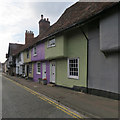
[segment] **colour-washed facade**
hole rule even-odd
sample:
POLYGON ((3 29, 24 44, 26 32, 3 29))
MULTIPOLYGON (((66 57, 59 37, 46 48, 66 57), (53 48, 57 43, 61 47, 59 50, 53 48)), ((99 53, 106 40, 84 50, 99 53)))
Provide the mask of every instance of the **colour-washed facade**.
POLYGON ((23 66, 24 60, 23 56, 23 52, 22 52, 17 56, 16 57, 16 75, 23 75, 24 77, 23 73, 24 74, 23 68, 24 70, 23 66))
POLYGON ((120 12, 119 5, 118 7, 114 7, 112 8, 104 14, 101 15, 101 19, 99 20, 93 21, 91 25, 89 23, 88 30, 88 39, 91 39, 89 40, 88 59, 88 84, 89 92, 95 94, 96 90, 97 90, 99 95, 113 97, 118 98, 119 88, 119 78, 118 80, 119 74, 119 65, 120 51, 119 53, 120 46, 119 42, 120 34, 120 30, 119 32, 120 26, 120 12))
POLYGON ((39 77, 43 79, 44 73, 43 74, 44 68, 43 69, 44 64, 46 66, 45 70, 46 74, 46 77, 48 81, 48 83, 51 82, 57 84, 55 85, 59 85, 69 87, 77 86, 86 87, 87 66, 87 42, 82 33, 77 31, 81 31, 79 29, 78 30, 69 32, 70 33, 66 33, 66 35, 57 36, 54 38, 55 42, 55 46, 48 47, 49 41, 49 40, 44 43, 40 44, 36 46, 36 55, 34 55, 33 50, 34 52, 34 47, 32 50, 31 57, 31 61, 35 62, 34 63, 34 81, 38 81, 39 77), (80 63, 79 70, 79 75, 77 79, 73 78, 69 78, 67 70, 68 70, 68 58, 79 58, 79 65, 80 63), (41 62, 40 69, 41 67, 41 73, 37 73, 37 63, 41 62), (77 51, 82 51, 80 52, 75 52, 77 51), (53 76, 54 77, 54 81, 53 78, 53 76), (81 48, 80 46, 81 44, 81 48), (70 36, 71 35, 73 36, 70 36), (54 73, 54 76, 53 75, 54 73))
POLYGON ((31 78, 33 78, 33 63, 31 61, 31 49, 29 49, 23 52, 24 63, 25 75, 25 76, 31 78))
MULTIPOLYGON (((42 44, 36 45, 32 48, 31 53, 31 60, 33 63, 34 68, 33 69, 34 73, 33 71, 33 80, 36 82, 38 82, 40 77, 42 80, 42 73, 43 75, 42 70, 42 62, 41 61, 45 60, 45 45, 43 42, 42 44), (38 73, 37 69, 37 66, 39 63, 40 67, 40 71, 38 73)), ((48 77, 47 79, 49 79, 48 77)), ((46 65, 46 62, 45 63, 46 65)), ((47 69, 47 66, 46 67, 47 69)))
POLYGON ((67 9, 67 10, 60 18, 57 22, 50 27, 50 23, 48 19, 43 18, 43 15, 41 15, 41 19, 39 22, 39 35, 36 37, 34 37, 33 33, 28 31, 26 33, 25 43, 25 48, 22 50, 23 54, 23 63, 25 76, 33 79, 33 81, 37 82, 41 79, 47 79, 47 83, 53 83, 59 86, 61 86, 76 89, 85 92, 96 94, 103 96, 109 97, 118 95, 119 91, 117 86, 118 84, 118 77, 117 79, 118 73, 117 74, 118 65, 119 49, 118 40, 119 36, 118 32, 120 23, 119 22, 120 15, 120 11, 117 4, 111 3, 97 4, 99 3, 78 3, 67 9), (87 16, 95 17, 93 16, 99 13, 99 16, 92 20, 87 23, 81 24, 80 21, 84 19, 89 20, 87 16), (94 9, 95 13, 92 13, 92 11, 86 12, 85 7, 91 7, 91 9, 94 9), (106 10, 104 14, 104 10, 107 6, 114 8, 110 10, 112 11, 106 10), (30 42, 34 42, 31 45, 26 45, 30 42), (99 5, 99 10, 94 6, 99 5), (80 7, 81 4, 83 4, 83 8, 80 7), (67 17, 65 16, 69 16, 69 23, 67 17), (110 35, 108 38, 109 32, 110 28, 110 35), (107 95, 103 94, 107 92, 107 95), (114 68, 115 72, 112 71, 114 68), (83 16, 79 15, 83 14, 83 16))

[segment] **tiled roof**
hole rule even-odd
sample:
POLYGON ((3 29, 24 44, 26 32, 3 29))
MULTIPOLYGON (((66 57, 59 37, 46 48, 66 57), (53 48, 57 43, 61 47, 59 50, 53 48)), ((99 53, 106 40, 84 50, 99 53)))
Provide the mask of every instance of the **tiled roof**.
POLYGON ((9 43, 9 47, 8 52, 9 55, 15 55, 16 51, 23 46, 23 44, 11 43, 9 43))
POLYGON ((34 37, 36 38, 31 39, 28 43, 23 45, 23 46, 16 50, 15 54, 13 55, 17 55, 20 51, 21 52, 26 49, 33 45, 34 44, 38 41, 38 37, 34 37))
POLYGON ((44 33, 39 35, 30 42, 22 47, 22 48, 17 51, 16 54, 20 53, 19 52, 24 50, 28 48, 38 42, 42 40, 43 40, 51 35, 62 31, 72 26, 73 26, 78 23, 81 23, 87 20, 96 15, 104 10, 109 8, 116 4, 115 2, 78 2, 76 3, 70 7, 66 9, 64 13, 61 16, 56 23, 49 27, 44 33))

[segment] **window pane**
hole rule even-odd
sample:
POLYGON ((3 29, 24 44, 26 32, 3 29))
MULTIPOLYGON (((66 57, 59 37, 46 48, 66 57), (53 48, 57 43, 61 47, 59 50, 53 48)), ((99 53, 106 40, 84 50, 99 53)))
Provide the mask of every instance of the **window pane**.
POLYGON ((48 43, 48 47, 56 46, 55 45, 55 39, 51 39, 53 40, 49 40, 48 43))
POLYGON ((40 69, 40 63, 37 63, 37 72, 40 73, 41 72, 40 69))
POLYGON ((78 59, 69 59, 69 75, 74 77, 75 75, 75 77, 78 76, 78 59))

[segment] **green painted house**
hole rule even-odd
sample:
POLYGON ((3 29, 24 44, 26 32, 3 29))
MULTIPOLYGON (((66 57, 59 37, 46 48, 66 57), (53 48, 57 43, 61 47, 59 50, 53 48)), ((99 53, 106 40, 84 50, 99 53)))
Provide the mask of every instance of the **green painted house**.
POLYGON ((74 86, 78 86, 83 88, 86 87, 87 68, 87 41, 85 37, 79 28, 76 28, 76 29, 68 31, 61 35, 57 35, 52 39, 49 40, 45 42, 45 59, 50 61, 50 82, 52 82, 56 84, 61 86, 73 88, 74 86), (50 45, 50 41, 52 43, 53 40, 54 44, 50 45))

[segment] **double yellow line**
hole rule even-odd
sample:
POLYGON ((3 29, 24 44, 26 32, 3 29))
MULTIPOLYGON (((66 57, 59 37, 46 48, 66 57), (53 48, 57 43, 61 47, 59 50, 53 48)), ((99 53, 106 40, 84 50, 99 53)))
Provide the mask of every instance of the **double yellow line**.
POLYGON ((53 100, 52 100, 49 98, 48 98, 45 96, 41 94, 36 92, 33 90, 29 88, 14 81, 6 77, 6 79, 7 79, 18 86, 25 89, 26 90, 32 94, 45 101, 49 103, 50 104, 51 104, 57 108, 58 109, 59 109, 69 115, 72 116, 72 117, 80 120, 82 117, 78 114, 74 112, 73 111, 68 109, 68 108, 64 106, 59 104, 53 100))

